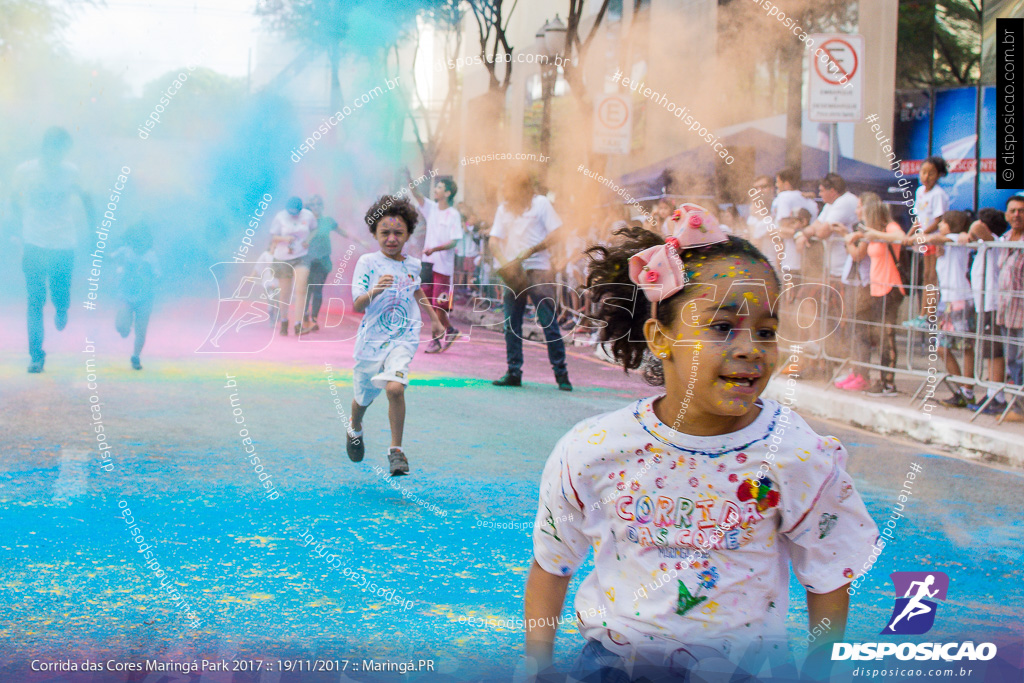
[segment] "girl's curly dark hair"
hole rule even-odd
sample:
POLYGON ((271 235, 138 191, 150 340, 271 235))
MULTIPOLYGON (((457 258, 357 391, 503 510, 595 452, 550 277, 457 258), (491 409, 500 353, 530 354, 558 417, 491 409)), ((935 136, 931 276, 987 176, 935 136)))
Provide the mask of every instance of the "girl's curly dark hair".
MULTIPOLYGON (((585 250, 589 260, 587 275, 587 288, 595 288, 593 295, 599 306, 597 317, 607 324, 600 331, 600 341, 610 341, 612 354, 626 372, 640 368, 645 381, 656 386, 664 385, 663 365, 648 352, 643 332, 644 323, 651 317, 651 304, 646 297, 629 278, 628 260, 639 251, 665 243, 662 236, 645 228, 627 227, 614 231, 613 235, 620 239, 610 245, 594 245, 585 250)), ((699 257, 747 256, 768 265, 777 287, 781 287, 778 277, 767 258, 747 240, 729 235, 727 241, 699 248, 681 250, 680 255, 686 268, 687 283, 692 282, 695 270, 691 265, 699 257)), ((681 291, 658 303, 656 319, 666 329, 670 328, 678 315, 679 304, 694 290, 688 283, 681 291)))
POLYGON ((942 156, 935 155, 927 158, 922 164, 929 163, 935 168, 940 178, 945 177, 948 173, 948 165, 942 156))
POLYGON ((375 234, 377 223, 384 217, 391 216, 403 219, 407 226, 409 234, 413 233, 417 222, 418 216, 416 209, 407 198, 396 195, 383 195, 369 208, 365 216, 365 220, 371 233, 375 234))

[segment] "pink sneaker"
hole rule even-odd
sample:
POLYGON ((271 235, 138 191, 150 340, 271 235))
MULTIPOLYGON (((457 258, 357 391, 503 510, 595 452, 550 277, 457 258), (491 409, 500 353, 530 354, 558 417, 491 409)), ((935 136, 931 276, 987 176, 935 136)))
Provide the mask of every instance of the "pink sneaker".
POLYGON ((838 388, 843 388, 845 384, 851 381, 855 377, 855 373, 851 371, 848 375, 834 382, 834 386, 838 388))
POLYGON ((850 381, 844 384, 841 388, 848 391, 862 391, 868 387, 868 382, 862 375, 855 375, 850 381))

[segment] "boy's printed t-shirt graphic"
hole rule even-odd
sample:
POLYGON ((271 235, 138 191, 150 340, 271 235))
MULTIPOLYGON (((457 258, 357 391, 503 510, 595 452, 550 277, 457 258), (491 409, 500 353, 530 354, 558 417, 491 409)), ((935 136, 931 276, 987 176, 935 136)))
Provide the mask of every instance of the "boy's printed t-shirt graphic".
POLYGON ((949 578, 944 572, 893 572, 890 576, 895 587, 896 599, 893 612, 882 634, 919 635, 926 633, 932 628, 937 610, 937 601, 945 601, 948 592, 949 578))
POLYGON ((353 275, 353 299, 369 293, 383 275, 393 275, 394 283, 370 302, 359 325, 354 353, 354 357, 361 360, 375 360, 384 358, 394 345, 405 344, 413 354, 418 346, 421 321, 419 306, 413 295, 420 287, 421 260, 407 256, 401 261, 392 260, 379 251, 362 255, 356 263, 353 275))
POLYGON ((660 422, 653 411, 654 396, 578 424, 558 442, 544 469, 534 540, 534 557, 544 570, 557 575, 572 575, 582 564, 593 546, 596 566, 577 590, 575 606, 580 611, 601 607, 608 613, 603 619, 583 619, 581 634, 622 655, 650 651, 672 663, 691 645, 708 645, 727 655, 736 646, 784 640, 790 561, 799 580, 810 592, 827 593, 848 584, 859 573, 879 533, 845 469, 846 451, 835 437, 819 436, 796 414, 768 399, 760 399, 761 414, 748 427, 728 435, 701 437, 683 434, 660 422), (782 435, 773 458, 767 458, 776 430, 782 435), (771 465, 766 477, 760 468, 763 461, 771 465), (674 567, 676 578, 662 579, 674 567), (647 598, 637 591, 646 585, 647 598))

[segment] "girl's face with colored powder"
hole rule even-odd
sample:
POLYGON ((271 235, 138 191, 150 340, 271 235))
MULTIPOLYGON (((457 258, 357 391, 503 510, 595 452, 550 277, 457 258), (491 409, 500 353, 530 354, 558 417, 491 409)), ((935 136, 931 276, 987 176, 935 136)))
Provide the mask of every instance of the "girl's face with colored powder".
POLYGON ((655 408, 660 420, 680 431, 696 435, 724 434, 740 429, 754 420, 759 412, 753 404, 767 385, 778 359, 777 335, 778 319, 771 309, 780 294, 769 265, 744 255, 712 258, 689 263, 691 283, 683 301, 676 301, 671 330, 652 320, 647 322, 645 333, 650 350, 663 362, 667 400, 655 408))

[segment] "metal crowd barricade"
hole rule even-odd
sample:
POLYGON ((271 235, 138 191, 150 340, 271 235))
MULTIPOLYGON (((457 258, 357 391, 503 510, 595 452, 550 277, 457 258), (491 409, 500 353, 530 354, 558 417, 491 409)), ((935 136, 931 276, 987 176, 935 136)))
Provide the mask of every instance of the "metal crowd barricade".
MULTIPOLYGON (((906 295, 900 305, 899 323, 886 324, 884 303, 879 319, 864 318, 864 313, 877 311, 874 307, 867 309, 863 301, 851 300, 848 294, 866 295, 868 291, 843 285, 832 273, 832 251, 829 242, 822 242, 823 266, 820 273, 804 273, 803 283, 829 285, 837 289, 841 296, 829 295, 826 289, 818 300, 816 325, 806 337, 821 340, 817 343, 802 343, 804 357, 828 361, 834 367, 829 384, 851 367, 914 378, 920 382, 911 398, 911 402, 920 400, 922 409, 932 399, 939 385, 944 384, 952 390, 956 384, 972 386, 992 394, 983 399, 979 410, 970 417, 974 420, 1000 391, 1007 395, 1007 406, 998 419, 1000 425, 1016 402, 1024 403, 1024 387, 1011 383, 1007 372, 1002 382, 986 380, 984 346, 994 344, 1023 346, 1024 338, 1003 336, 997 328, 986 334, 984 328, 984 311, 992 296, 1011 294, 1024 298, 1024 292, 993 292, 984 287, 981 291, 981 311, 975 311, 974 332, 957 332, 939 329, 943 312, 940 307, 941 287, 918 284, 923 267, 922 255, 916 245, 902 247, 913 251, 911 282, 903 284, 906 295), (947 337, 972 341, 975 370, 970 377, 948 373, 938 340, 940 333, 947 337), (880 349, 883 335, 890 330, 895 331, 897 355, 895 368, 870 361, 873 342, 877 340, 880 349), (917 317, 924 297, 934 300, 934 310, 928 310, 928 326, 924 329, 903 324, 917 317), (868 360, 854 357, 854 350, 866 343, 868 360)), ((1000 252, 1024 250, 1024 242, 997 242, 949 243, 975 250, 975 258, 982 261, 982 282, 987 283, 990 260, 986 256, 992 249, 1000 252)), ((792 320, 804 300, 790 300, 783 296, 782 314, 792 320)), ((1002 255, 994 261, 999 265, 1008 258, 1002 255)), ((974 306, 974 296, 972 291, 966 294, 974 306)), ((969 283, 971 266, 964 277, 969 283)))

